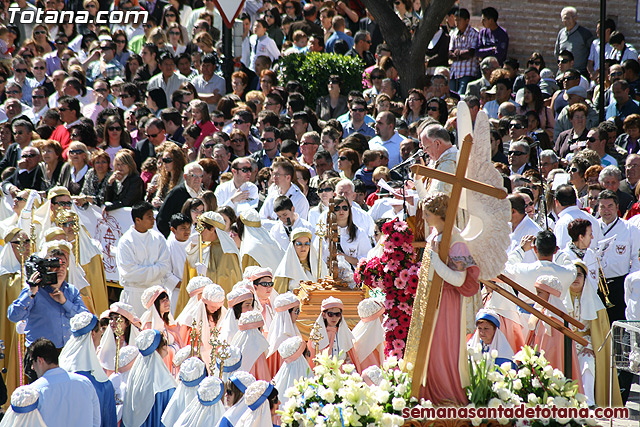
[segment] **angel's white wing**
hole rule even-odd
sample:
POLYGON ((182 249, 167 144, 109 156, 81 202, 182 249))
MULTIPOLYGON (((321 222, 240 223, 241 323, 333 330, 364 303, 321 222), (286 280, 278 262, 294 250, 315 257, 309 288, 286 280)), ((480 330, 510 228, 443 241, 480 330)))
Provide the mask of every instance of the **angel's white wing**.
MULTIPOLYGON (((467 211, 469 220, 461 235, 465 240, 469 250, 480 270, 480 279, 490 279, 501 273, 507 260, 507 250, 511 242, 509 221, 511 216, 510 202, 505 199, 498 199, 488 195, 464 189, 462 198, 461 207, 467 211)), ((457 107, 458 138, 460 147, 465 136, 472 133, 473 137, 473 142, 466 174, 467 178, 473 179, 504 190, 503 179, 491 161, 490 128, 488 117, 484 111, 480 110, 476 118, 475 127, 472 125, 470 112, 465 102, 461 101, 457 107)))

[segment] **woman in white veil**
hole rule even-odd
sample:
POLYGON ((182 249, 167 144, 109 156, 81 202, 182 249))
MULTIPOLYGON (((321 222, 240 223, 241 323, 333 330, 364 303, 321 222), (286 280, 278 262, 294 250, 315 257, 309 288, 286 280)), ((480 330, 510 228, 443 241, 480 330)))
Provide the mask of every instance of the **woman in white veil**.
POLYGON ((241 417, 248 409, 248 407, 245 401, 244 395, 248 387, 256 381, 255 377, 249 373, 244 371, 236 371, 226 383, 226 397, 225 406, 228 407, 216 427, 232 427, 236 425, 241 417))
POLYGON ((161 419, 163 425, 168 426, 174 426, 177 420, 194 399, 197 398, 197 393, 198 387, 207 376, 207 370, 204 362, 196 357, 190 357, 180 365, 179 383, 164 412, 161 419))
POLYGON ((224 383, 218 377, 207 377, 202 382, 197 390, 196 398, 192 400, 185 410, 172 427, 213 426, 220 420, 224 412, 224 407, 221 400, 224 394, 224 383))
POLYGON ((277 390, 281 391, 283 396, 282 400, 282 404, 286 403, 287 399, 284 395, 286 390, 290 387, 294 385, 294 382, 306 378, 314 376, 308 361, 305 357, 306 348, 306 344, 302 338, 298 336, 294 336, 285 340, 278 350, 283 360, 283 364, 275 376, 273 381, 277 390))
POLYGON ((40 394, 37 390, 27 385, 18 388, 11 394, 11 404, 0 423, 0 427, 47 427, 38 409, 39 400, 40 394))
POLYGON ((288 338, 301 335, 296 323, 298 317, 300 312, 300 300, 291 291, 275 297, 274 306, 276 314, 271 324, 271 331, 268 337, 269 341, 269 349, 267 355, 267 361, 272 373, 277 372, 282 364, 282 359, 278 351, 279 346, 288 338))
POLYGON ((273 376, 268 366, 266 359, 266 352, 269 346, 268 342, 260 330, 264 327, 264 320, 260 312, 255 311, 251 311, 242 314, 238 322, 239 330, 231 343, 239 348, 242 354, 242 360, 240 369, 252 373, 256 379, 261 379, 270 382, 273 376))
POLYGON ((257 303, 253 286, 250 282, 242 281, 237 284, 232 291, 227 294, 227 303, 228 309, 222 323, 220 334, 220 339, 225 341, 230 344, 238 330, 238 321, 242 313, 257 309, 257 303))
POLYGON ((316 248, 312 246, 313 233, 307 228, 300 227, 293 230, 290 237, 290 243, 280 264, 276 270, 274 277, 275 289, 278 293, 283 293, 298 288, 300 283, 307 281, 316 282, 321 278, 326 276, 328 272, 325 262, 321 260, 320 267, 320 274, 318 274, 318 254, 316 248))
POLYGON ((116 338, 114 331, 117 326, 118 319, 122 318, 123 334, 120 344, 120 348, 135 344, 135 339, 139 333, 142 326, 140 321, 134 313, 131 305, 121 302, 114 302, 108 311, 109 323, 101 339, 97 352, 98 358, 102 366, 109 375, 115 371, 115 357, 117 349, 116 338))

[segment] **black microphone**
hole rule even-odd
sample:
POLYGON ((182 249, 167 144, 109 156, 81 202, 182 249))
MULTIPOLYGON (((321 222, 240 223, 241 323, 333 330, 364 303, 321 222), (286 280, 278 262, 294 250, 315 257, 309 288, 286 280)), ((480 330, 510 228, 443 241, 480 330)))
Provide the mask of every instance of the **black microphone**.
POLYGON ((392 168, 391 169, 391 170, 395 170, 404 166, 409 163, 417 157, 422 157, 424 153, 422 149, 418 149, 417 151, 408 158, 402 162, 392 168))

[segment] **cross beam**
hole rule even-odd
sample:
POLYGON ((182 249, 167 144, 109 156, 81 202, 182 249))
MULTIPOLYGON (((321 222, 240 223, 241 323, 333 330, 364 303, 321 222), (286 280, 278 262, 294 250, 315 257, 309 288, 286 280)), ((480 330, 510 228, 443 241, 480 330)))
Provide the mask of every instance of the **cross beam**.
MULTIPOLYGON (((464 137, 458 160, 455 174, 446 173, 435 169, 417 165, 412 166, 411 170, 417 175, 439 180, 451 184, 452 188, 443 228, 442 239, 439 246, 439 257, 443 262, 447 262, 451 241, 452 233, 462 192, 464 188, 501 199, 505 199, 508 194, 503 190, 466 177, 466 171, 473 142, 473 137, 469 134, 464 137)), ((426 302, 425 316, 420 333, 420 337, 412 381, 412 396, 417 397, 421 386, 425 383, 432 338, 435 327, 443 284, 443 280, 435 271, 426 302)), ((414 313, 420 312, 414 308, 414 313)))

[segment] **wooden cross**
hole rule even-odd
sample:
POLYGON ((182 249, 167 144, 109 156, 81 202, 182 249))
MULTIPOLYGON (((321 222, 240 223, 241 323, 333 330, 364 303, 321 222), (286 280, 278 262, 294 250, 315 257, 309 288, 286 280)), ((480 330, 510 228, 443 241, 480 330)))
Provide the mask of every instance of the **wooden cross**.
MULTIPOLYGON (((411 170, 418 176, 427 177, 451 184, 452 187, 439 249, 439 257, 443 262, 447 263, 453 229, 463 188, 489 195, 499 199, 504 199, 507 195, 505 191, 487 184, 466 177, 466 172, 473 140, 472 136, 468 134, 464 138, 457 163, 456 173, 452 174, 420 165, 412 165, 411 170)), ((431 343, 443 285, 443 280, 435 271, 428 293, 424 319, 423 319, 416 359, 414 363, 414 370, 412 382, 412 396, 417 397, 426 376, 431 343)), ((413 313, 418 313, 415 307, 413 313)))

